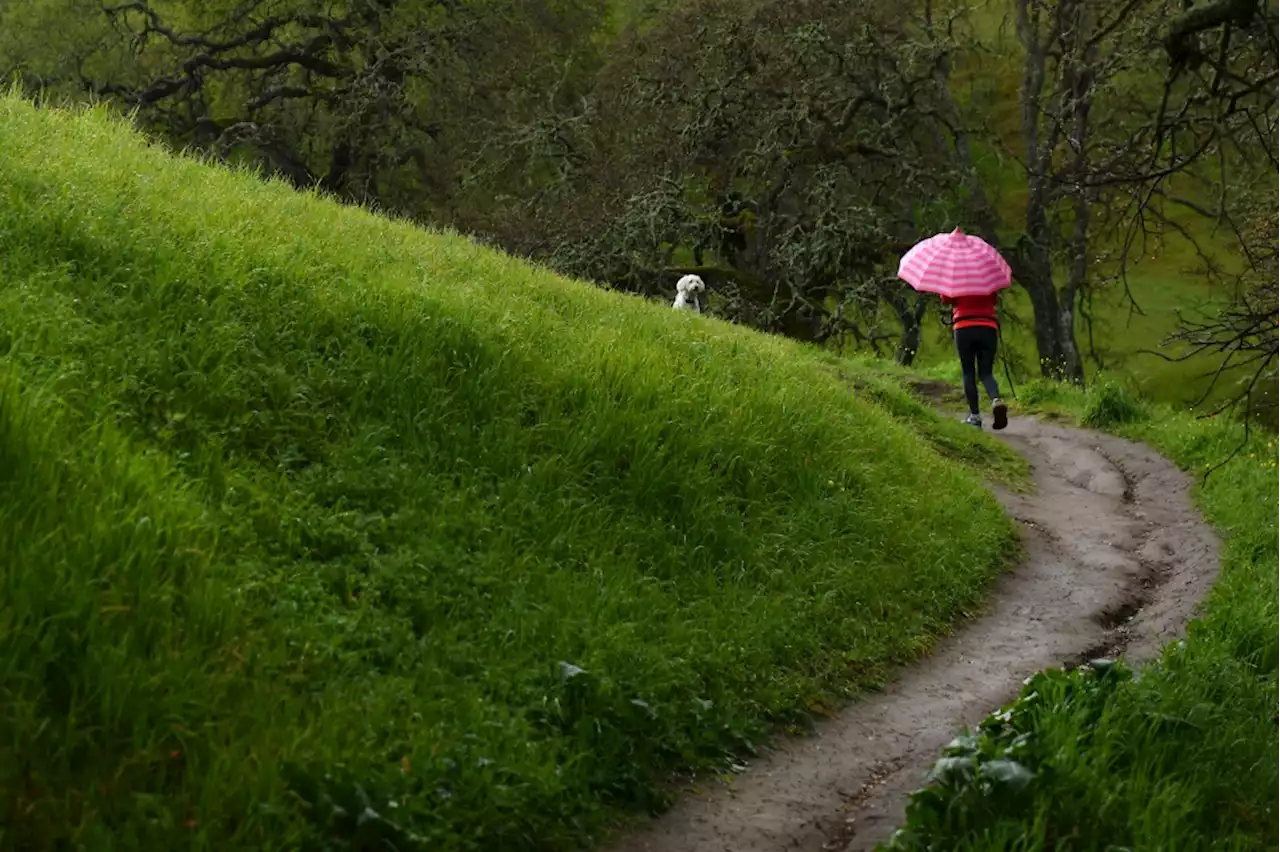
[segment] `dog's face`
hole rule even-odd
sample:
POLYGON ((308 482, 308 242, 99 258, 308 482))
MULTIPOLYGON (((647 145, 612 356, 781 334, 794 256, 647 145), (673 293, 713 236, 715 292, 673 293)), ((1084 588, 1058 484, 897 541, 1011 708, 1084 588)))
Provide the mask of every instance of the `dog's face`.
POLYGON ((677 291, 681 293, 689 293, 701 291, 705 289, 705 284, 699 276, 690 274, 683 277, 677 282, 677 291))

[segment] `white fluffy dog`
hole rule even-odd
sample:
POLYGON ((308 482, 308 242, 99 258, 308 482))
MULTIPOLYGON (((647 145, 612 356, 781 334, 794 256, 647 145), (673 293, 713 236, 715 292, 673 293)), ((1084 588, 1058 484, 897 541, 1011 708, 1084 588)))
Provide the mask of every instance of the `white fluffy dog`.
POLYGON ((677 310, 692 310, 701 314, 697 293, 705 290, 705 284, 698 275, 690 274, 682 277, 677 283, 677 295, 672 307, 677 310))

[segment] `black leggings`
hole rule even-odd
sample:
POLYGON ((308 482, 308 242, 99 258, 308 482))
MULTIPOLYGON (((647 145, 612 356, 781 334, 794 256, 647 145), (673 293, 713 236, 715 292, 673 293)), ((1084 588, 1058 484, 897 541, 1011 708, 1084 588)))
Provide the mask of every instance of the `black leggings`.
POLYGON ((993 400, 999 397, 999 390, 993 371, 998 345, 998 333, 996 328, 982 326, 970 326, 954 330, 955 342, 962 366, 964 390, 971 414, 979 414, 979 394, 976 379, 980 379, 987 393, 993 400))

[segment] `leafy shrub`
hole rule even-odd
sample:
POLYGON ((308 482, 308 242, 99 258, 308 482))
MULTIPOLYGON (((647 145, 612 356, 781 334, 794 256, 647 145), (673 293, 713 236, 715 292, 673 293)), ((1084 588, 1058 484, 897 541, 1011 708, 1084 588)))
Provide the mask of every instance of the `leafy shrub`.
POLYGON ((1017 394, 1017 398, 1020 403, 1027 406, 1041 406, 1049 404, 1058 404, 1062 401, 1065 387, 1063 383, 1042 378, 1036 378, 1019 387, 1017 394))
POLYGON ((1046 670, 1029 679, 1015 700, 984 720, 973 734, 966 733, 952 741, 929 773, 927 785, 912 795, 907 809, 905 826, 879 848, 893 852, 923 852, 947 847, 958 839, 988 836, 1000 825, 1032 815, 1037 803, 1036 792, 1053 788, 1054 742, 1038 735, 1049 716, 1073 715, 1086 737, 1095 729, 1116 689, 1132 677, 1127 667, 1108 660, 1097 660, 1076 671, 1046 670))
POLYGON ((1082 424, 1090 428, 1105 428, 1138 422, 1148 417, 1148 410, 1133 390, 1111 378, 1105 378, 1090 386, 1085 395, 1086 403, 1080 419, 1082 424))

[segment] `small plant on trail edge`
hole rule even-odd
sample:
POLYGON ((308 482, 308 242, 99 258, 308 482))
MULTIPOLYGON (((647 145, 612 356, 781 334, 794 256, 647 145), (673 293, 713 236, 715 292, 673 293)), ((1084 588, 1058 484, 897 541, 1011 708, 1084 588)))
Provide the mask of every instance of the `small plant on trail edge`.
POLYGON ((1108 660, 1096 660, 1075 671, 1056 669, 1040 672, 1027 680, 1017 699, 980 722, 976 733, 964 733, 951 742, 928 774, 928 784, 911 795, 906 814, 905 826, 877 848, 886 852, 922 852, 944 848, 954 839, 987 837, 999 824, 1034 816, 1037 787, 1053 787, 1053 747, 1036 736, 1046 714, 1070 713, 1087 733, 1095 727, 1117 687, 1132 677, 1125 665, 1108 660))
POLYGON ((1061 403, 1067 390, 1061 383, 1040 378, 1036 378, 1019 387, 1017 401, 1024 406, 1041 406, 1061 403))
POLYGON ((1086 427, 1100 429, 1137 422, 1146 418, 1148 414, 1145 406, 1132 390, 1113 379, 1108 378, 1099 381, 1089 388, 1086 394, 1086 404, 1081 416, 1081 422, 1086 427))

